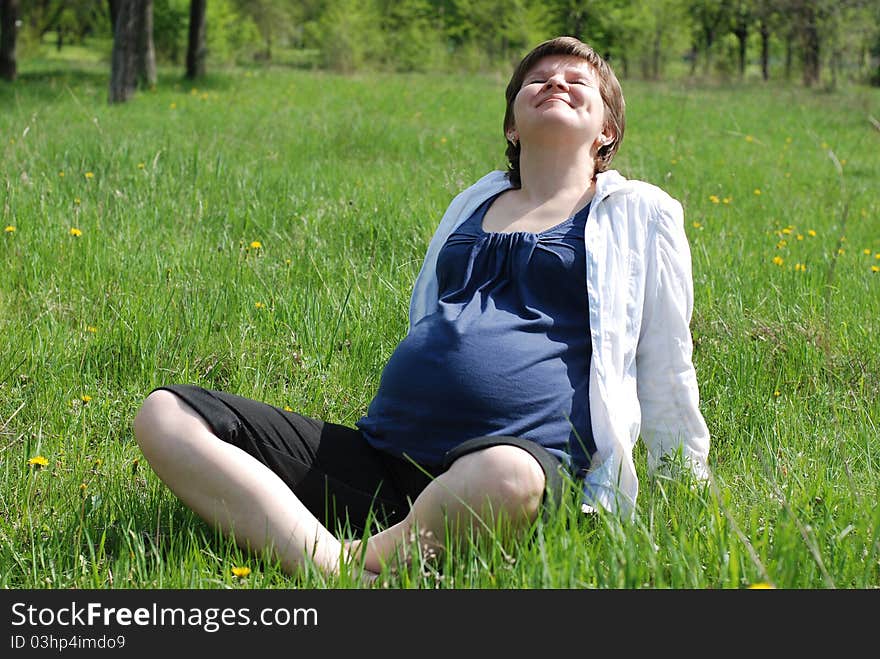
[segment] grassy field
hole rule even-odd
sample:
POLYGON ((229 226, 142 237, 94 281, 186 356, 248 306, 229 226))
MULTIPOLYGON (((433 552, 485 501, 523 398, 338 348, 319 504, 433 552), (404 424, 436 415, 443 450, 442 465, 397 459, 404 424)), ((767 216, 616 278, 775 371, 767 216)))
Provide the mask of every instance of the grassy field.
MULTIPOLYGON (((489 170, 503 167, 503 76, 337 76, 297 71, 231 71, 191 86, 169 73, 127 105, 109 107, 104 69, 32 68, 0 91, 0 336, 0 588, 188 588, 353 587, 351 575, 328 579, 308 570, 294 578, 218 536, 178 502, 145 464, 133 439, 130 420, 145 394, 161 383, 190 382, 221 388, 339 423, 355 423, 375 392, 382 366, 405 331, 410 286, 433 228, 452 195, 489 170), (232 567, 249 567, 248 576, 235 577, 232 567)), ((693 255, 695 361, 711 436, 712 487, 696 491, 677 481, 647 478, 642 447, 635 453, 642 484, 635 520, 581 519, 572 507, 536 530, 533 540, 507 554, 491 543, 452 553, 438 566, 417 561, 407 573, 382 575, 379 583, 394 588, 876 588, 880 583, 880 211, 880 136, 868 116, 880 117, 880 90, 853 88, 831 93, 759 86, 703 87, 624 81, 629 127, 615 166, 626 175, 658 183, 683 202, 693 255)))

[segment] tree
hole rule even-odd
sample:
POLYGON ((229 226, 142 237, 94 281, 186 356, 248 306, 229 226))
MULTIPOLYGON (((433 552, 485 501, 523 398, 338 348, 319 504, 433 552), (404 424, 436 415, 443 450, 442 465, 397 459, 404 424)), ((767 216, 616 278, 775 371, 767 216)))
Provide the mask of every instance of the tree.
POLYGON ((698 57, 701 52, 704 56, 703 63, 703 72, 708 73, 711 65, 715 44, 728 25, 730 8, 724 0, 688 0, 686 8, 693 25, 693 56, 691 74, 695 73, 698 57))
POLYGON ((16 45, 16 33, 18 25, 19 5, 19 0, 0 0, 0 77, 13 82, 17 76, 16 45))
POLYGON ((156 67, 152 31, 152 0, 129 0, 120 4, 114 32, 109 99, 110 103, 125 102, 131 98, 138 87, 150 87, 156 84, 156 67))
POLYGON ((205 75, 205 61, 207 52, 206 43, 206 0, 191 0, 190 9, 188 44, 186 63, 186 77, 191 80, 205 75))
POLYGON ((740 78, 744 77, 747 61, 747 45, 750 29, 755 20, 753 5, 752 0, 740 0, 733 3, 731 9, 731 31, 736 37, 738 44, 738 69, 740 78))
POLYGON ((109 11, 111 27, 111 31, 115 31, 115 27, 123 0, 108 0, 109 11))
MULTIPOLYGON (((241 14, 249 16, 257 27, 263 39, 265 47, 262 57, 267 61, 272 59, 272 50, 274 42, 290 30, 294 11, 293 3, 276 0, 234 0, 241 14)), ((338 3, 328 3, 330 7, 338 3)), ((355 7, 360 3, 354 3, 355 7)))

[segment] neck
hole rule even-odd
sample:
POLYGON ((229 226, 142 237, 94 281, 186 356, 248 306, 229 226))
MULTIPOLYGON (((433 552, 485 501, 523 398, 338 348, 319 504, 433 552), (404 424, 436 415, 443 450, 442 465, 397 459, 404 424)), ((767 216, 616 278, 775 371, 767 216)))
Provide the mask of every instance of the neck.
POLYGON ((583 148, 570 153, 558 148, 550 149, 530 149, 523 145, 520 155, 519 163, 522 192, 527 198, 538 204, 555 199, 576 198, 592 193, 595 173, 593 155, 583 148))

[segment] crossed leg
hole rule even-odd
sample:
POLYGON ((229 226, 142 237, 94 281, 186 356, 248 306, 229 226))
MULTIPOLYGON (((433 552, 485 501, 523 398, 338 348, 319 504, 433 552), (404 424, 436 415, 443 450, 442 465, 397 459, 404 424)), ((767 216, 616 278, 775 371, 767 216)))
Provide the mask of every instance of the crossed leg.
POLYGON ((338 574, 342 562, 360 558, 369 572, 376 574, 389 562, 408 559, 405 552, 415 534, 426 550, 440 553, 448 542, 472 533, 493 532, 496 520, 503 519, 512 531, 522 530, 535 520, 544 494, 545 476, 538 462, 527 452, 515 446, 497 445, 464 455, 426 487, 416 499, 404 520, 360 542, 341 543, 299 500, 281 478, 255 458, 240 449, 217 438, 202 417, 174 393, 159 389, 148 396, 134 419, 134 431, 137 442, 154 471, 176 496, 208 523, 231 535, 240 546, 275 557, 290 575, 308 560, 327 574, 338 574))

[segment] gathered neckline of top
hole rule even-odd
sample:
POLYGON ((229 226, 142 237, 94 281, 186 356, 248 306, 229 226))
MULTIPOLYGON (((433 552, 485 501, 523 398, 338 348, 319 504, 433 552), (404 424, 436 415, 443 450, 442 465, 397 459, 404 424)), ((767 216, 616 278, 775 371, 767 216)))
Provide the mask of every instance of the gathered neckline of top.
POLYGON ((483 229, 483 221, 490 207, 503 191, 501 191, 483 202, 475 211, 471 218, 475 215, 479 215, 479 222, 475 223, 480 233, 488 236, 499 235, 497 236, 516 235, 520 235, 540 237, 551 232, 558 230, 568 224, 573 223, 577 219, 587 214, 592 204, 592 200, 585 206, 570 216, 556 224, 537 232, 524 230, 508 231, 494 231, 483 229))

